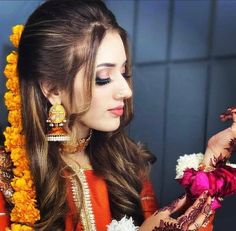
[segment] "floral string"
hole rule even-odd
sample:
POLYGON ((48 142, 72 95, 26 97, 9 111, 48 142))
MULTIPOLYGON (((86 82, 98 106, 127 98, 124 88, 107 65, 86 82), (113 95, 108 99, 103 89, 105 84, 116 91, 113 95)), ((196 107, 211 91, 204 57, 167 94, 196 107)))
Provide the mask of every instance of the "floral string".
MULTIPOLYGON (((19 85, 19 80, 17 70, 17 65, 18 55, 16 51, 12 51, 7 57, 7 64, 5 68, 4 73, 7 79, 6 83, 7 91, 4 97, 6 106, 9 111, 8 118, 8 122, 11 124, 4 131, 6 152, 10 152, 14 167, 13 172, 14 176, 11 185, 14 190, 12 201, 14 206, 10 215, 12 224, 9 230, 16 231, 31 231, 34 224, 40 219, 40 215, 39 211, 36 207, 36 194, 31 173, 30 170, 29 163, 25 147, 24 135, 22 133, 21 107, 21 103, 19 85)), ((13 33, 10 37, 11 41, 16 48, 18 48, 21 35, 24 28, 23 25, 17 25, 13 27, 13 33)))

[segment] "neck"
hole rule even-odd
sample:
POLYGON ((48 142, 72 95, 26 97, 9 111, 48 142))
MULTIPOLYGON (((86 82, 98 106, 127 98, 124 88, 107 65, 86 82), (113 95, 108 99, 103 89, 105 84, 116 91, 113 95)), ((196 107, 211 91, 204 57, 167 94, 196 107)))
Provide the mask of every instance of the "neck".
POLYGON ((92 135, 92 130, 86 126, 85 126, 81 123, 77 123, 72 127, 71 136, 71 140, 67 142, 64 142, 61 147, 64 154, 81 154, 82 157, 83 153, 85 156, 85 150, 89 143, 90 139, 92 135))

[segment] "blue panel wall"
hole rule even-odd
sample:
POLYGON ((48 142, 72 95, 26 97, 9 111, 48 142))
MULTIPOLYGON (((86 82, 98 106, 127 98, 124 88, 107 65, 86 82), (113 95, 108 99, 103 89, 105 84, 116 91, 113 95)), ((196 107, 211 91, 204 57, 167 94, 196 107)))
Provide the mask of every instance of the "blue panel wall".
POLYGON ((135 66, 134 77, 134 119, 130 130, 136 140, 145 143, 148 147, 157 157, 157 164, 158 166, 152 175, 155 189, 158 194, 159 198, 161 194, 161 187, 162 181, 161 174, 163 170, 163 156, 160 154, 163 153, 164 147, 164 136, 165 104, 164 105, 165 100, 166 88, 165 90, 166 82, 166 66, 135 66))
POLYGON ((122 1, 107 0, 106 3, 109 7, 112 12, 116 12, 116 17, 118 22, 128 33, 128 34, 132 40, 134 28, 134 18, 135 6, 135 2, 134 0, 122 1))
POLYGON ((139 1, 137 4, 138 9, 137 10, 136 26, 135 47, 135 63, 146 62, 153 62, 162 60, 166 60, 167 53, 168 19, 169 1, 162 1, 150 0, 148 1, 139 1))
POLYGON ((173 14, 172 21, 173 25, 171 41, 171 58, 173 59, 196 58, 207 57, 208 41, 209 15, 210 13, 210 0, 199 0, 197 1, 175 1, 173 8, 173 14))
POLYGON ((236 17, 236 1, 221 0, 217 2, 216 6, 214 27, 213 32, 214 32, 213 43, 213 54, 216 55, 231 55, 236 53, 236 48, 235 44, 236 38, 236 29, 235 25, 236 17))

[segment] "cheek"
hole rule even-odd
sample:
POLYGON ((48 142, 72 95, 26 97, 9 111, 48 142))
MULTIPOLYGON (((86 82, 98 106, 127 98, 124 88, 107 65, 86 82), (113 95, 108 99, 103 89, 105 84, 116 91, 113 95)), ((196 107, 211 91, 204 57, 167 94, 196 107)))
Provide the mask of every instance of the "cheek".
POLYGON ((87 126, 87 127, 101 131, 113 131, 117 129, 119 127, 120 123, 120 118, 118 117, 114 117, 108 110, 111 105, 112 101, 112 99, 110 93, 104 90, 102 91, 94 92, 97 93, 93 95, 91 103, 90 108, 86 113, 81 119, 83 125, 87 126))
POLYGON ((99 89, 100 90, 94 90, 92 93, 92 97, 90 107, 88 111, 86 113, 82 118, 82 121, 87 124, 87 123, 92 124, 90 123, 94 123, 102 119, 106 113, 108 103, 106 91, 105 92, 99 89))

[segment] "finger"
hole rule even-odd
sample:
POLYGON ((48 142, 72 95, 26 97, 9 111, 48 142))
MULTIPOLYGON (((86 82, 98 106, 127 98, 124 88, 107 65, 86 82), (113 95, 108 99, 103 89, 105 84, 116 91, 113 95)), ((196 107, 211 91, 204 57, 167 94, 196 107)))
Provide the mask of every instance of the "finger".
POLYGON ((211 197, 208 197, 206 202, 202 209, 201 213, 198 216, 195 220, 190 223, 188 230, 197 230, 201 227, 202 227, 204 223, 208 220, 209 220, 209 218, 212 213, 211 206, 210 207, 211 203, 211 197))
POLYGON ((186 210, 185 215, 189 215, 191 213, 198 211, 198 213, 200 213, 204 205, 207 200, 208 196, 208 191, 206 191, 202 193, 196 200, 191 207, 190 207, 186 210))
POLYGON ((204 228, 208 226, 208 224, 213 224, 213 223, 215 212, 213 211, 211 215, 208 217, 207 216, 202 226, 203 228, 204 226, 204 228))
POLYGON ((187 226, 188 227, 190 223, 193 223, 201 212, 207 200, 208 196, 208 192, 207 191, 203 193, 194 203, 183 215, 178 218, 177 219, 177 220, 179 224, 183 229, 183 230, 187 230, 187 226))
POLYGON ((178 210, 178 209, 182 208, 186 201, 187 197, 187 195, 185 194, 183 195, 182 195, 178 198, 168 205, 164 207, 157 211, 158 212, 165 212, 168 216, 172 214, 178 210))

